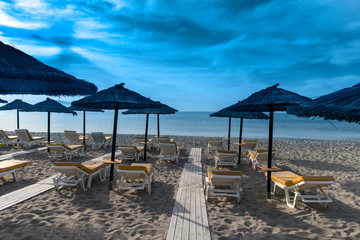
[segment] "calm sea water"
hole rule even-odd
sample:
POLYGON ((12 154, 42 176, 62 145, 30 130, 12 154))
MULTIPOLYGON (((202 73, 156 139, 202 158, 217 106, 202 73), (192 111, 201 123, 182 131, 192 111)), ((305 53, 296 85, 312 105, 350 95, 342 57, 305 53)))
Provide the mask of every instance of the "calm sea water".
MULTIPOLYGON (((360 139, 360 124, 333 121, 329 122, 318 118, 314 119, 299 118, 295 116, 286 114, 285 112, 276 112, 274 122, 274 138, 281 138, 322 139, 330 139, 356 140, 360 139)), ((171 115, 160 115, 160 134, 166 135, 226 137, 228 133, 228 118, 221 118, 209 117, 210 112, 181 112, 171 115)), ((72 116, 71 114, 55 113, 51 113, 51 132, 62 132, 65 130, 75 130, 82 133, 83 112, 78 112, 78 116, 72 116)), ((100 131, 112 134, 114 111, 106 111, 103 113, 86 112, 86 125, 87 132, 96 131, 100 131)), ((118 124, 118 133, 125 134, 144 134, 145 128, 145 115, 124 115, 120 113, 118 124)), ((20 112, 20 128, 25 128, 35 132, 47 132, 47 113, 33 112, 35 113, 24 112, 20 112)), ((252 120, 244 119, 244 125, 243 136, 250 138, 268 138, 268 120, 252 120)), ((8 131, 16 129, 16 111, 0 111, 1 123, 0 129, 8 131)), ((156 115, 150 115, 149 124, 149 134, 153 135, 157 134, 156 115)), ((232 119, 232 137, 238 137, 240 119, 232 119)))

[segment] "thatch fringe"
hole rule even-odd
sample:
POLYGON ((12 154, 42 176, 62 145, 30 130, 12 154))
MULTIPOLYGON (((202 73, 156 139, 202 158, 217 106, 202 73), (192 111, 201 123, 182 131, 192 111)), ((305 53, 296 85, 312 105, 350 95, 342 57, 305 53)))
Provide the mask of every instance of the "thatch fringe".
POLYGON ((56 101, 49 98, 46 99, 46 100, 33 105, 22 109, 20 109, 20 111, 29 112, 47 112, 66 113, 70 113, 74 115, 77 115, 77 113, 73 111, 56 101))

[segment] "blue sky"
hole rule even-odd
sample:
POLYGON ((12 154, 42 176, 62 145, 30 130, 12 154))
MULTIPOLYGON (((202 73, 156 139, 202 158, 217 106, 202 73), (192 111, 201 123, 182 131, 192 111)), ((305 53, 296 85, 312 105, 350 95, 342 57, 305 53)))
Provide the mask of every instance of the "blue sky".
MULTIPOLYGON (((11 44, 51 66, 58 68, 79 78, 95 83, 100 90, 125 81, 125 86, 155 100, 159 100, 181 111, 216 111, 245 98, 254 92, 277 83, 284 88, 312 98, 360 83, 360 13, 360 1, 356 0, 230 0, 140 0, 136 1, 96 0, 89 1, 63 0, 16 0, 14 1, 0 1, 0 40, 7 44, 11 44)), ((24 96, 23 99, 32 102, 41 101, 46 97, 32 96, 24 96)), ((15 97, 1 96, 8 100, 15 97)), ((75 97, 61 100, 75 100, 75 97)))

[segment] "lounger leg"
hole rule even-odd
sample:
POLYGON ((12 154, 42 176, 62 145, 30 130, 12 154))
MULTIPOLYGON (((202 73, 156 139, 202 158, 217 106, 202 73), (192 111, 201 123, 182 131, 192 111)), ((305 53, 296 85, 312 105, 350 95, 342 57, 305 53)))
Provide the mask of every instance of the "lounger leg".
POLYGON ((146 180, 146 185, 147 193, 150 194, 151 192, 151 180, 149 179, 146 180))
POLYGON ((209 201, 209 194, 210 186, 206 186, 205 195, 206 202, 207 201, 209 201))
POLYGON ((289 189, 287 188, 284 189, 286 200, 287 205, 291 208, 294 208, 295 207, 297 194, 295 192, 294 200, 292 204, 291 201, 289 193, 289 189))
POLYGON ((90 174, 88 177, 88 181, 87 188, 90 188, 91 186, 92 176, 94 175, 90 174))
POLYGON ((12 174, 13 174, 14 180, 15 181, 17 181, 17 178, 15 170, 12 174))

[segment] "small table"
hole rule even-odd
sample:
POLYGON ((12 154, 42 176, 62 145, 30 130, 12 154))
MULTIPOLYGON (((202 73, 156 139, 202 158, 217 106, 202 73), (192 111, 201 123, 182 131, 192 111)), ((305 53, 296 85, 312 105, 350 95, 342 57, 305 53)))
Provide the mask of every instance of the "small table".
POLYGON ((247 145, 245 144, 247 143, 243 143, 235 142, 234 145, 241 146, 247 145))
POLYGON ((270 172, 284 171, 280 168, 275 166, 274 166, 270 168, 269 168, 265 166, 260 166, 262 165, 258 166, 259 169, 263 171, 270 172))
POLYGON ((113 164, 121 164, 122 162, 122 160, 120 159, 114 159, 114 161, 111 161, 111 159, 104 159, 103 161, 104 163, 113 164))
POLYGON ((43 141, 40 143, 47 144, 54 144, 57 142, 55 141, 43 141))
POLYGON ((138 142, 141 144, 151 144, 153 142, 138 142))
POLYGON ((224 138, 224 140, 230 140, 234 138, 232 138, 224 138))

